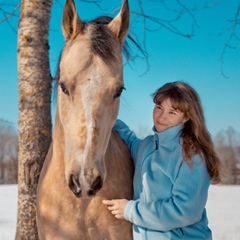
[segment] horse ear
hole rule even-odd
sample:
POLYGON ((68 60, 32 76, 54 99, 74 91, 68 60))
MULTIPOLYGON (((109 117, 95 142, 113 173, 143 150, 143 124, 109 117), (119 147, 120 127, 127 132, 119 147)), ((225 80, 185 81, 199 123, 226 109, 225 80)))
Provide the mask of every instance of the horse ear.
POLYGON ((123 45, 127 36, 129 31, 130 21, 130 11, 129 7, 128 0, 124 0, 124 3, 120 12, 108 25, 108 26, 112 32, 116 35, 122 45, 123 45))
POLYGON ((77 35, 83 31, 84 25, 78 15, 76 7, 74 0, 67 0, 66 4, 65 5, 62 23, 62 29, 65 40, 66 41, 71 40, 69 39, 74 39, 77 35))

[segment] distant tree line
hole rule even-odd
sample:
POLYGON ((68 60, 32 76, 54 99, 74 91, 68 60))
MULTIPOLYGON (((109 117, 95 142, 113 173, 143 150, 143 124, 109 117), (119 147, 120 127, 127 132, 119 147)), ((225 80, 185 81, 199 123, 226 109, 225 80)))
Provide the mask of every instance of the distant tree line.
MULTIPOLYGON (((227 129, 229 130, 223 130, 218 133, 214 139, 215 147, 221 160, 223 164, 223 174, 222 178, 223 180, 223 184, 240 184, 240 134, 232 128, 227 129)), ((16 184, 18 180, 18 134, 13 124, 7 121, 0 119, 0 184, 16 184)), ((143 137, 146 133, 146 128, 141 128, 141 127, 137 130, 138 136, 143 137)))
POLYGON ((13 125, 9 122, 0 119, 0 184, 10 184, 17 183, 18 173, 18 135, 13 125))
POLYGON ((240 133, 236 132, 235 129, 234 129, 230 127, 228 130, 219 132, 216 136, 214 140, 215 146, 219 156, 223 164, 223 174, 222 178, 224 184, 240 184, 240 133))

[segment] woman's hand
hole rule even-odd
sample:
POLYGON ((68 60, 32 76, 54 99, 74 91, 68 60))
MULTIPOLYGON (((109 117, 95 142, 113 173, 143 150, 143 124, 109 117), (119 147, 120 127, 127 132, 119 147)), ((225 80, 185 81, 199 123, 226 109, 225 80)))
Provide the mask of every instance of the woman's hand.
POLYGON ((116 199, 112 200, 103 200, 102 203, 108 206, 108 208, 114 216, 118 219, 124 219, 124 212, 128 202, 128 200, 124 199, 116 199))

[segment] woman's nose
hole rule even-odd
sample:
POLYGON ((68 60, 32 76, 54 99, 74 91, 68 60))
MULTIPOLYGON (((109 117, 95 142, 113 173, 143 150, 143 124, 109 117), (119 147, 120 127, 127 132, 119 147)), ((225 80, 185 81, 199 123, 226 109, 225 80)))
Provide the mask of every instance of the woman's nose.
POLYGON ((160 112, 158 116, 159 119, 164 119, 166 117, 164 112, 160 112))

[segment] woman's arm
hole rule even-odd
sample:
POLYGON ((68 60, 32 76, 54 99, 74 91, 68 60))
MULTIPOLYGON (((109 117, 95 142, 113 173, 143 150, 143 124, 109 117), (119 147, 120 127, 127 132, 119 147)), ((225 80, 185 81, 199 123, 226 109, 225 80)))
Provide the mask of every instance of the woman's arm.
MULTIPOLYGON (((126 203, 115 200, 107 205, 111 207, 108 209, 117 214, 121 213, 124 204, 125 204, 124 215, 125 219, 139 226, 154 230, 163 231, 168 231, 174 229, 191 225, 201 220, 205 207, 210 180, 204 163, 195 164, 191 169, 185 162, 181 168, 178 176, 174 184, 171 198, 161 201, 155 201, 147 203, 141 203, 138 201, 131 200, 126 203)), ((161 191, 161 182, 158 190, 161 191)), ((156 189, 151 190, 156 192, 156 189)))
MULTIPOLYGON (((172 197, 162 201, 157 201, 146 203, 141 203, 138 201, 129 201, 125 211, 125 219, 137 225, 155 230, 166 231, 173 229, 190 225, 200 221, 206 204, 209 185, 210 185, 210 181, 206 167, 201 161, 190 168, 185 162, 181 167, 179 173, 172 190, 172 197)), ((161 191, 161 182, 158 190, 161 191)), ((156 189, 152 190, 156 192, 156 189)))
POLYGON ((125 143, 130 151, 135 163, 138 150, 138 147, 141 140, 138 138, 137 137, 133 131, 122 121, 118 119, 113 129, 118 133, 120 137, 125 143))

